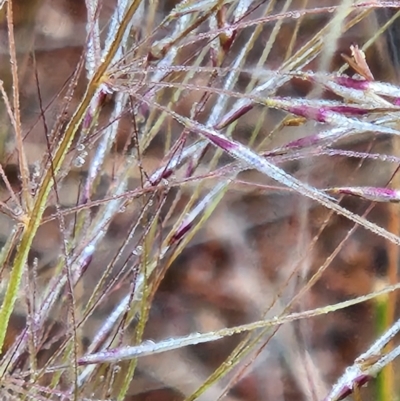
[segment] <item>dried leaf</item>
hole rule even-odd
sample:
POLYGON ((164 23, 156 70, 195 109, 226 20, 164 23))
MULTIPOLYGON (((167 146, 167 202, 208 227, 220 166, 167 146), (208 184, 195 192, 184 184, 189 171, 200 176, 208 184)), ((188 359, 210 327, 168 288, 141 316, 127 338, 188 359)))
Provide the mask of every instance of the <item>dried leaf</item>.
POLYGON ((358 45, 351 45, 350 47, 352 54, 352 58, 344 54, 341 55, 349 65, 359 74, 368 81, 374 81, 374 78, 372 74, 366 61, 365 54, 362 50, 358 48, 358 45))

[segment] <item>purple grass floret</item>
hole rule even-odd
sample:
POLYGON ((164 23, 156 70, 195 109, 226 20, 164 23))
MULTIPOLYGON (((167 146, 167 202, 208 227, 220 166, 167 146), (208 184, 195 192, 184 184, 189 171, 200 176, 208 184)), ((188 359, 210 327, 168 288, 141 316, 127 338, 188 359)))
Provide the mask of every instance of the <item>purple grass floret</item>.
POLYGON ((303 148, 315 146, 320 146, 324 144, 328 141, 332 141, 350 134, 351 132, 350 130, 342 127, 333 128, 328 131, 325 131, 303 137, 289 142, 282 149, 288 149, 303 148))
POLYGON ((168 168, 166 168, 163 172, 161 176, 161 179, 167 179, 172 176, 173 170, 169 168, 168 168))
POLYGON ((191 177, 195 169, 195 164, 193 159, 192 158, 188 161, 186 170, 185 175, 186 178, 191 177))
POLYGON ((207 138, 213 143, 217 146, 224 150, 228 152, 238 149, 235 142, 229 140, 219 135, 215 135, 209 132, 207 134, 207 138))
POLYGON ((92 114, 89 111, 85 116, 83 120, 82 125, 83 130, 88 130, 92 124, 93 118, 92 114))
POLYGON ((387 344, 397 335, 400 330, 400 318, 380 337, 374 342, 370 348, 356 359, 353 365, 348 367, 332 388, 329 394, 323 401, 338 401, 343 399, 353 392, 355 388, 358 388, 377 376, 380 371, 400 355, 400 346, 396 347, 385 354, 383 351, 387 344))
POLYGON ((333 106, 326 109, 330 110, 329 111, 343 114, 358 115, 365 115, 372 111, 371 110, 350 106, 333 106))
POLYGON ((201 159, 202 159, 209 148, 210 144, 208 144, 199 149, 199 150, 196 155, 195 155, 191 158, 188 160, 185 175, 186 178, 191 177, 194 173, 201 159))
POLYGON ((369 89, 370 85, 370 81, 364 80, 356 79, 344 76, 340 76, 340 77, 335 78, 335 82, 340 85, 353 89, 358 90, 365 90, 369 89))
POLYGON ((171 245, 176 242, 180 240, 192 227, 193 226, 192 223, 184 222, 183 222, 171 239, 170 244, 171 245))
POLYGON ((302 105, 300 106, 293 106, 288 108, 288 111, 293 114, 303 117, 312 119, 313 120, 321 122, 325 122, 324 112, 323 108, 319 109, 307 106, 308 105, 302 105))
POLYGON ((220 130, 224 128, 241 117, 248 112, 254 107, 254 103, 250 103, 238 109, 233 113, 227 115, 227 118, 223 119, 214 127, 216 130, 220 130))
POLYGON ((315 135, 312 135, 297 139, 293 141, 288 142, 285 146, 285 148, 298 148, 309 147, 315 145, 317 145, 321 138, 318 134, 313 134, 315 135))
POLYGON ((90 265, 93 259, 93 254, 89 254, 91 255, 87 255, 85 259, 81 261, 81 270, 80 275, 86 274, 85 273, 87 269, 90 265))
POLYGON ((369 200, 377 202, 400 202, 400 191, 395 189, 374 187, 343 187, 339 188, 332 188, 331 192, 340 194, 344 194, 356 196, 369 200))
MULTIPOLYGON (((373 377, 369 375, 364 374, 360 374, 360 376, 356 377, 353 381, 352 385, 351 386, 347 384, 343 386, 342 390, 339 393, 335 398, 335 401, 340 401, 344 399, 353 393, 355 388, 359 388, 361 387, 369 381, 373 379, 373 377)), ((324 401, 328 401, 328 398, 325 398, 324 401)))
POLYGON ((172 174, 173 173, 173 169, 169 168, 167 166, 162 170, 158 172, 160 173, 149 178, 149 182, 151 186, 156 186, 160 183, 162 179, 166 179, 170 177, 172 174))
POLYGON ((223 181, 218 184, 201 199, 181 223, 179 227, 176 232, 173 236, 171 240, 171 244, 179 240, 193 227, 195 219, 208 208, 210 208, 216 197, 222 193, 223 193, 230 181, 231 180, 226 180, 228 181, 223 181))
POLYGON ((317 108, 304 105, 300 106, 289 107, 288 111, 296 115, 307 118, 312 119, 319 122, 324 123, 330 122, 329 118, 331 113, 345 114, 356 115, 362 115, 369 114, 370 110, 357 107, 349 106, 328 106, 317 108))

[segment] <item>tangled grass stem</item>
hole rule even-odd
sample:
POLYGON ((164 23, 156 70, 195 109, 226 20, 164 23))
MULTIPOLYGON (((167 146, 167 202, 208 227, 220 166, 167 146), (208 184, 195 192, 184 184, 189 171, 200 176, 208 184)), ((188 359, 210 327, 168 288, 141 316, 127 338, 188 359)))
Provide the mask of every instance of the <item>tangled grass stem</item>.
MULTIPOLYGON (((32 210, 30 214, 28 223, 24 228, 11 272, 4 299, 0 311, 0 353, 3 348, 5 338, 10 318, 16 302, 23 272, 33 240, 40 225, 47 201, 50 192, 57 174, 74 139, 80 125, 85 116, 86 111, 97 90, 100 90, 99 86, 106 71, 118 49, 128 25, 141 2, 140 0, 134 0, 130 6, 126 14, 122 20, 109 51, 104 60, 97 70, 87 87, 86 93, 67 126, 63 137, 55 154, 51 162, 51 168, 48 169, 40 185, 32 210)), ((5 372, 0 372, 1 377, 5 372)))

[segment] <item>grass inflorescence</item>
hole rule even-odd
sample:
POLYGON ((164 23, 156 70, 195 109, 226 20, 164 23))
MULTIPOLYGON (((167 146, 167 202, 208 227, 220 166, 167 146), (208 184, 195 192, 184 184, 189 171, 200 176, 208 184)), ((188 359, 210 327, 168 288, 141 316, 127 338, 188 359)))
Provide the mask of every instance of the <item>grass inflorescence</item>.
POLYGON ((400 390, 394 378, 399 347, 394 340, 400 330, 397 309, 400 183, 398 178, 400 93, 398 48, 400 44, 400 7, 397 1, 331 0, 321 3, 311 0, 215 0, 151 1, 137 0, 36 1, 0 0, 3 42, 9 45, 0 52, 1 68, 2 125, 0 131, 1 223, 0 400, 205 400, 316 400, 337 401, 353 395, 357 400, 373 396, 380 400, 395 399, 400 390))

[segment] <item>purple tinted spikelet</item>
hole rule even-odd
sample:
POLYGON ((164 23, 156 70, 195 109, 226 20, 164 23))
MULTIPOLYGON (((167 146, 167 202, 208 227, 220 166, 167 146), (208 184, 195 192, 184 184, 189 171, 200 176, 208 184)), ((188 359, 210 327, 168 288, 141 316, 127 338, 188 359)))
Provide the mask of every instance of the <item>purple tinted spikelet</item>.
POLYGON ((293 106, 288 108, 288 111, 293 114, 320 122, 326 122, 325 113, 323 108, 319 109, 310 107, 306 105, 302 105, 298 106, 293 106))
POLYGON ((371 110, 365 109, 358 107, 351 106, 347 106, 343 105, 345 106, 334 106, 326 108, 326 110, 342 114, 359 115, 365 115, 371 112, 371 110))
POLYGON ((220 121, 215 127, 215 129, 220 130, 224 128, 241 117, 249 111, 254 107, 254 104, 250 103, 251 104, 247 104, 231 113, 232 114, 227 114, 225 118, 220 121))
POLYGON ((357 196, 364 199, 369 200, 376 202, 400 202, 400 191, 395 189, 374 187, 341 187, 337 188, 333 188, 330 192, 332 193, 345 194, 350 195, 357 196))
POLYGON ((365 115, 371 112, 371 110, 350 106, 343 105, 337 106, 326 106, 318 108, 305 105, 300 106, 296 106, 288 108, 288 111, 296 115, 300 116, 317 121, 323 123, 329 123, 330 113, 346 114, 353 115, 365 115))
POLYGON ((363 90, 363 91, 368 89, 370 85, 370 81, 357 79, 352 78, 344 76, 340 76, 336 78, 335 77, 335 82, 340 85, 344 86, 348 88, 359 90, 363 90))
POLYGON ((294 148, 303 148, 315 145, 317 145, 321 138, 318 134, 314 134, 316 135, 311 135, 304 137, 291 141, 285 145, 285 148, 289 149, 294 148))
POLYGON ((369 375, 364 374, 360 374, 359 376, 355 378, 351 384, 352 385, 346 384, 345 384, 334 398, 325 398, 324 401, 332 401, 332 400, 336 401, 340 401, 344 399, 353 393, 355 389, 361 387, 369 381, 373 379, 373 377, 369 375))
POLYGON ((219 135, 215 135, 211 133, 208 133, 207 136, 208 140, 215 144, 218 147, 224 150, 229 153, 233 150, 237 149, 238 148, 235 143, 224 137, 219 135))
POLYGON ((192 228, 192 224, 191 223, 183 222, 179 227, 173 236, 170 241, 170 245, 171 245, 176 242, 183 238, 184 235, 192 228))

